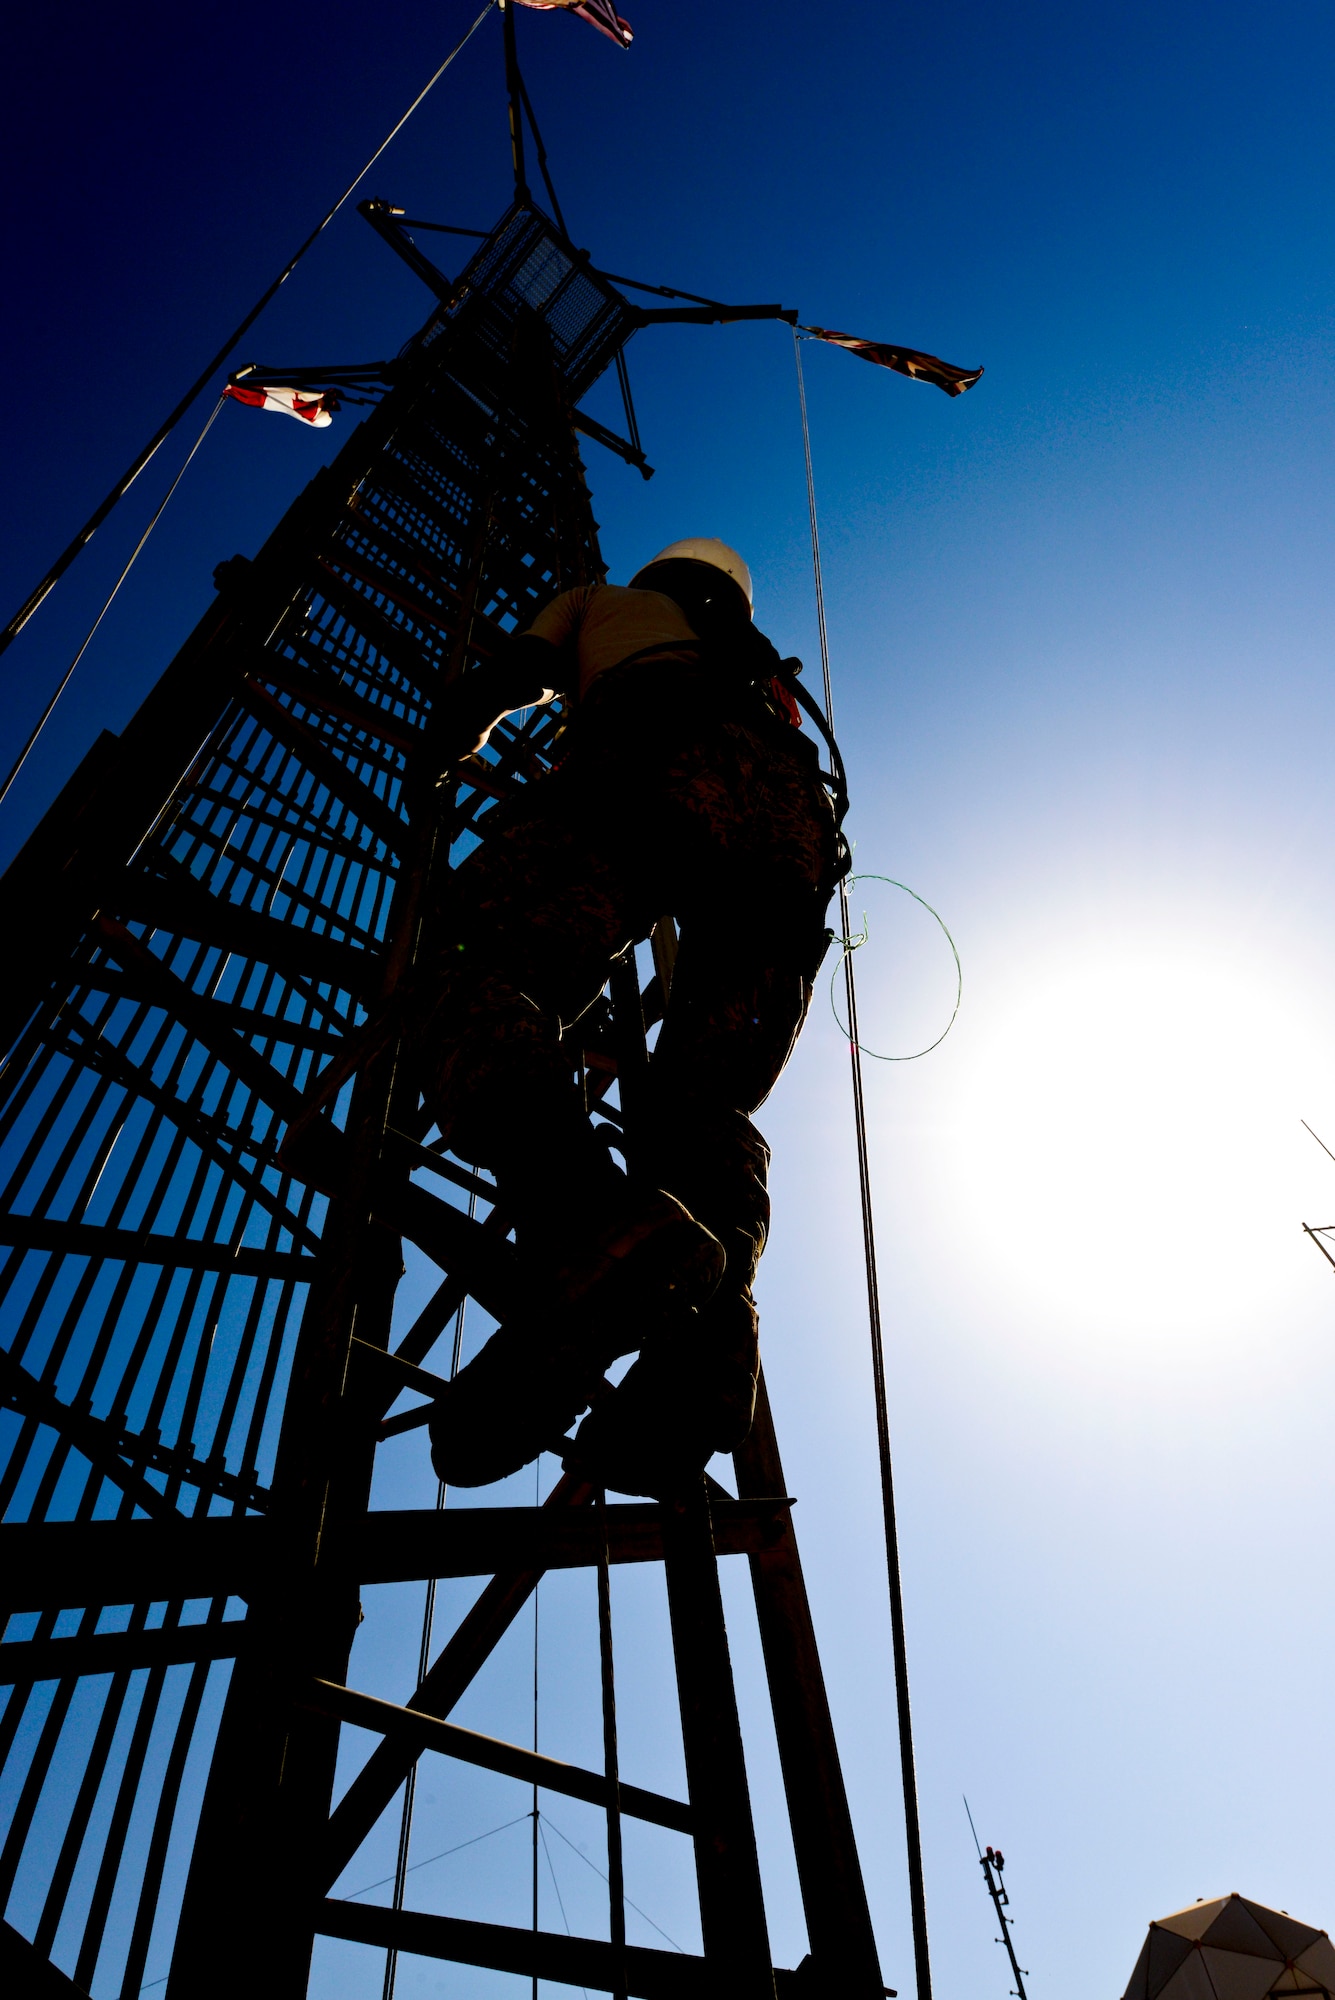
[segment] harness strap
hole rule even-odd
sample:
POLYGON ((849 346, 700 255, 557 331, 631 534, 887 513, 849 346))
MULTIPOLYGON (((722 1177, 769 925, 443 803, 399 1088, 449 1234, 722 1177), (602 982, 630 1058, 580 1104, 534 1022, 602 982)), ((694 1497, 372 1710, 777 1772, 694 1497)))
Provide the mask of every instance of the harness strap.
POLYGON ((836 818, 840 825, 847 814, 849 803, 845 769, 838 744, 819 706, 797 679, 785 677, 784 682, 796 700, 815 725, 830 754, 831 772, 821 774, 828 782, 836 809, 836 818))

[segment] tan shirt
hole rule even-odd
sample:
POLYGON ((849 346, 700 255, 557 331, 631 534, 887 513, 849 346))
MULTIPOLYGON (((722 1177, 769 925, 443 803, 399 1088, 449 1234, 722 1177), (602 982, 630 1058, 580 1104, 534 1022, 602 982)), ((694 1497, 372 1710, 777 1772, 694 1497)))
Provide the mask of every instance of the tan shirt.
POLYGON ((661 649, 657 657, 667 661, 692 662, 698 637, 680 607, 666 595, 650 590, 603 584, 577 587, 561 594, 539 613, 528 630, 551 644, 570 651, 577 667, 579 696, 583 698, 598 675, 649 648, 661 649))

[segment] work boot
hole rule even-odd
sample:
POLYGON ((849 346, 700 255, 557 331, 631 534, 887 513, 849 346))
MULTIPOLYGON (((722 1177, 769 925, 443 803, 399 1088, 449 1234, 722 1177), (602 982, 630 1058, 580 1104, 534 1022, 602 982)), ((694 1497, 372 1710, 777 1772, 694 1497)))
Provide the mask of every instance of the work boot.
POLYGON ((430 1422, 433 1464, 441 1480, 464 1487, 489 1484, 528 1463, 544 1448, 558 1448, 571 1424, 587 1409, 612 1362, 640 1345, 648 1330, 668 1341, 671 1329, 709 1299, 723 1274, 725 1254, 715 1238, 669 1195, 656 1190, 632 1200, 591 1239, 560 1246, 538 1267, 529 1309, 517 1323, 499 1330, 440 1397, 430 1422))
POLYGON ((726 1260, 722 1245, 674 1196, 656 1189, 637 1192, 624 1180, 622 1199, 599 1214, 554 1229, 549 1225, 528 1234, 530 1282, 536 1289, 535 1306, 568 1317, 576 1314, 598 1328, 602 1337, 621 1342, 608 1350, 606 1363, 642 1344, 642 1325, 695 1309, 707 1302, 722 1278, 726 1260))
POLYGON ((530 1328, 500 1328, 436 1401, 429 1422, 433 1469, 447 1485, 474 1487, 490 1485, 529 1464, 545 1449, 562 1449, 565 1433, 588 1406, 602 1379, 601 1368, 570 1346, 550 1347, 530 1328))
POLYGON ((730 1285, 736 1290, 752 1285, 769 1230, 770 1204, 766 1186, 770 1151, 761 1133, 744 1113, 680 1094, 667 1107, 651 1099, 643 1156, 646 1174, 659 1186, 670 1191, 718 1236, 726 1251, 730 1285))
POLYGON ((663 1499, 684 1490, 696 1481, 714 1453, 735 1451, 749 1433, 753 1419, 759 1366, 757 1312, 749 1290, 737 1292, 727 1287, 688 1321, 651 1336, 615 1392, 601 1399, 580 1427, 564 1461, 567 1469, 615 1491, 663 1499))
MULTIPOLYGON (((633 1184, 613 1160, 604 1138, 591 1124, 575 1087, 546 1084, 527 1093, 496 1094, 452 1140, 457 1150, 491 1168, 497 1181, 497 1205, 511 1217, 533 1314, 595 1312, 600 1319, 636 1305, 648 1313, 689 1309, 709 1296, 722 1273, 725 1252, 682 1203, 653 1184, 633 1184)), ((638 1335, 614 1351, 623 1354, 639 1344, 638 1335)))

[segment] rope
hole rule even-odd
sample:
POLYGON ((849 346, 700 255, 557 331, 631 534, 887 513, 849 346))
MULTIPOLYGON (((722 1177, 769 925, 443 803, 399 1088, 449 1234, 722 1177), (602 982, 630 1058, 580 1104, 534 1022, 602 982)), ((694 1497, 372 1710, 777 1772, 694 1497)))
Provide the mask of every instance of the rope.
POLYGON ((0 634, 1 654, 12 642, 149 462, 185 413, 319 238, 481 25, 498 0, 487 0, 487 4, 361 169, 207 365, 204 370, 15 614, 0 634))
MULTIPOLYGON (((529 1815, 524 1813, 478 1835, 411 1865, 407 1872, 416 1872, 503 1832, 526 1822, 529 1815)), ((344 1892, 344 1900, 353 1900, 391 1882, 394 1877, 384 1877, 357 1889, 344 1892)))
MULTIPOLYGON (((910 887, 891 878, 868 874, 851 876, 847 880, 847 887, 860 880, 874 880, 902 890, 927 910, 940 927, 952 951, 957 975, 957 989, 952 1013, 945 1027, 935 1040, 911 1055, 883 1055, 859 1043, 860 1051, 878 1061, 899 1062, 916 1060, 938 1047, 951 1030, 958 1015, 962 996, 962 969, 957 948, 951 933, 938 912, 910 887)), ((839 1017, 834 988, 841 967, 852 953, 863 946, 869 939, 868 919, 864 910, 862 931, 855 936, 845 935, 836 940, 843 946, 843 954, 832 972, 830 993, 832 1013, 843 1035, 851 1039, 849 1029, 839 1017)))
MULTIPOLYGON (((573 1853, 605 1883, 609 1884, 609 1877, 600 1870, 584 1851, 561 1830, 547 1813, 542 1818, 544 1847, 546 1844, 546 1830, 549 1826, 573 1853)), ((684 1948, 635 1902, 627 1896, 625 1900, 628 1907, 632 1909, 678 1952, 684 1954, 684 1948)), ((556 1887, 555 1872, 553 1868, 553 1882, 556 1887)), ((561 1896, 557 1887, 558 1902, 561 1896)), ((564 1919, 564 1907, 562 1903, 562 1914, 564 1919)), ((550 1849, 548 1855, 550 1867, 550 1849)))
MULTIPOLYGON (((545 1825, 539 1820, 537 1824, 541 1835, 542 1847, 546 1859, 562 1920, 567 1936, 573 1935, 556 1874, 549 1844, 547 1841, 545 1825)), ((584 1996, 584 2000, 589 2000, 588 1990, 581 1987, 580 1990, 584 1996)))
POLYGON ((4 800, 41 735, 63 693, 111 606, 222 408, 225 398, 220 396, 174 479, 149 520, 131 554, 88 631, 0 788, 0 803, 4 800))
MULTIPOLYGON (((846 949, 843 959, 849 1038, 859 1189, 863 1235, 894 1666, 915 1967, 917 2000, 931 2000, 931 1978, 920 1826, 914 1759, 901 1576, 893 1483, 884 1356, 857 1011, 853 952, 846 949)), ((833 734, 834 717, 817 514, 808 417, 799 338, 794 327, 793 338, 804 452, 813 568, 826 719, 833 734)), ((846 879, 838 883, 842 933, 846 939, 851 932, 846 879)))

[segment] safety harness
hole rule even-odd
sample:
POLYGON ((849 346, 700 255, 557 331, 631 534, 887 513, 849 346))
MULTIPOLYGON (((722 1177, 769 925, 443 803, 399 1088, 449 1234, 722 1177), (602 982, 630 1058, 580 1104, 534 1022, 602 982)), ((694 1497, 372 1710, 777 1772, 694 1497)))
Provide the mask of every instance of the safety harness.
POLYGON ((804 664, 795 655, 782 659, 767 641, 756 647, 757 661, 753 668, 738 659, 737 649, 722 638, 660 642, 638 651, 617 662, 614 672, 653 661, 679 663, 683 653, 693 653, 699 665, 723 683, 739 684, 764 707, 766 720, 786 732, 800 727, 781 701, 779 689, 811 719, 828 752, 830 769, 816 766, 820 781, 831 799, 838 835, 838 855, 831 886, 843 878, 851 868, 851 853, 842 827, 849 805, 845 765, 837 742, 821 710, 799 680, 804 664))

